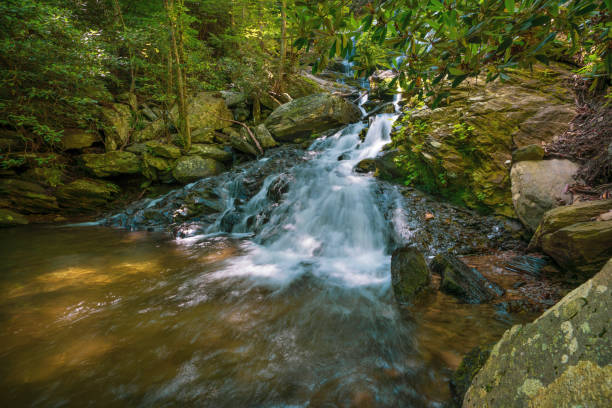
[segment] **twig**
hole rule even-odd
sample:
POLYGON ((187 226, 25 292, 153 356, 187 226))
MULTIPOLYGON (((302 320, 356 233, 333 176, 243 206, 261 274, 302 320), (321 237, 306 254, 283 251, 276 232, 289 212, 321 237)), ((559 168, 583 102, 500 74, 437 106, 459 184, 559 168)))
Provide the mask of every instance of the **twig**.
POLYGON ((245 123, 234 120, 222 118, 212 114, 213 117, 215 117, 220 120, 227 121, 233 123, 238 124, 245 128, 252 140, 255 144, 261 155, 265 154, 264 153, 263 149, 250 129, 245 123))

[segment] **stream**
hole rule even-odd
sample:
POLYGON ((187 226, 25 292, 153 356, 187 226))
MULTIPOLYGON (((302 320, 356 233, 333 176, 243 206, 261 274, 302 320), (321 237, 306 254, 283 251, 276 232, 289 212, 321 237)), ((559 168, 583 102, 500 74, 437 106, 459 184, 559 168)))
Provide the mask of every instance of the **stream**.
POLYGON ((416 241, 429 254, 480 239, 487 242, 504 239, 495 220, 469 221, 459 211, 446 210, 451 227, 433 222, 424 228, 420 215, 433 204, 417 193, 403 194, 397 188, 352 171, 361 159, 375 157, 388 141, 395 115, 383 114, 375 117, 363 142, 358 135, 366 125, 361 122, 318 138, 306 151, 281 148, 262 159, 221 176, 193 183, 155 200, 145 199, 98 223, 73 227, 30 227, 7 230, 0 237, 3 259, 0 272, 0 393, 4 406, 77 407, 443 407, 450 402, 448 380, 464 354, 476 345, 496 340, 510 325, 529 318, 502 315, 491 305, 466 305, 440 293, 431 293, 413 308, 400 307, 394 302, 390 282, 390 252, 399 244, 416 241), (465 225, 481 232, 463 237, 465 225))

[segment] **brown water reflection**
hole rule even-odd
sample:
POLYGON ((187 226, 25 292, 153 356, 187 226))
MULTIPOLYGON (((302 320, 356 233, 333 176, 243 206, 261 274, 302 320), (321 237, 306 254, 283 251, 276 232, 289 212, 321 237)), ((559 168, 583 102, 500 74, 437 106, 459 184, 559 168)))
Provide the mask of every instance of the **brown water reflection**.
POLYGON ((368 288, 357 291, 336 287, 305 277, 280 290, 253 284, 246 279, 220 279, 214 275, 231 258, 244 254, 240 242, 220 237, 194 245, 183 245, 159 233, 133 233, 102 228, 41 228, 8 229, 0 236, 0 398, 5 406, 101 406, 105 407, 162 406, 235 407, 258 406, 439 406, 449 399, 447 378, 465 353, 476 344, 493 341, 510 325, 509 315, 501 318, 492 307, 461 305, 445 295, 433 292, 426 301, 410 310, 399 310, 392 300, 388 289, 368 288))

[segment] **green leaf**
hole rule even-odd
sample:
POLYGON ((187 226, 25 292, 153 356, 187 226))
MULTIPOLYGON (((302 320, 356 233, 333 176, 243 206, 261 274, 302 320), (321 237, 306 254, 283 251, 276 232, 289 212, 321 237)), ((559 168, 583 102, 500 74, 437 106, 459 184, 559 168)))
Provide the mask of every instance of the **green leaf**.
POLYGON ((505 8, 508 12, 513 13, 514 13, 515 9, 515 4, 514 0, 505 0, 505 8))
POLYGON ((549 42, 553 40, 556 36, 557 33, 555 32, 550 32, 545 38, 531 53, 531 54, 535 54, 536 53, 541 49, 549 42))
POLYGON ((454 76, 460 76, 465 75, 465 72, 455 67, 453 67, 449 66, 448 69, 449 73, 454 76))

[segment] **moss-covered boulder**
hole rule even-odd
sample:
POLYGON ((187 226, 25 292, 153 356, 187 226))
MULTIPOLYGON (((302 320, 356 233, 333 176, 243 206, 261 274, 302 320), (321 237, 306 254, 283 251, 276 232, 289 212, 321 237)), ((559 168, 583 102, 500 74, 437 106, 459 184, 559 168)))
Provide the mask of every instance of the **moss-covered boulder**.
POLYGON ((162 119, 158 119, 146 125, 143 129, 134 132, 132 139, 133 142, 139 143, 143 143, 149 141, 158 139, 164 135, 165 125, 164 121, 162 119))
POLYGON ((130 135, 131 110, 129 106, 122 104, 115 103, 108 107, 103 108, 102 112, 105 123, 104 127, 105 139, 104 141, 107 151, 114 151, 128 143, 130 135))
POLYGON ((556 261, 563 268, 576 272, 583 278, 590 277, 599 270, 602 266, 612 255, 612 220, 608 221, 598 221, 578 223, 542 236, 541 241, 542 250, 556 261))
POLYGON ((541 240, 542 236, 553 233, 561 229, 577 223, 587 222, 595 219, 602 214, 612 210, 612 199, 607 200, 600 200, 577 203, 572 205, 558 207, 548 211, 544 215, 529 244, 529 250, 536 250, 541 248, 541 240))
POLYGON ((0 208, 0 228, 5 227, 9 227, 21 225, 25 225, 29 223, 28 219, 23 215, 7 209, 0 208))
MULTIPOLYGON (((233 120, 233 115, 226 105, 225 101, 221 94, 217 92, 200 92, 189 100, 187 109, 189 117, 189 121, 190 129, 209 129, 216 130, 224 128, 230 123, 228 120, 233 120)), ((170 116, 175 125, 178 123, 179 115, 177 105, 170 111, 170 116)))
POLYGON ((566 191, 568 185, 575 183, 575 177, 579 169, 578 165, 568 160, 555 159, 543 161, 523 161, 513 164, 511 172, 511 182, 512 200, 516 213, 523 224, 533 232, 537 228, 545 212, 560 205, 567 204, 571 201, 571 195, 566 191))
POLYGON ((260 144, 262 148, 266 149, 271 148, 278 146, 278 144, 269 131, 265 125, 266 124, 260 124, 253 129, 253 133, 260 144))
POLYGON ((573 291, 532 323, 524 325, 517 325, 508 330, 494 347, 486 363, 474 378, 463 400, 463 408, 503 407, 558 407, 562 406, 607 407, 612 399, 612 383, 610 379, 612 356, 612 337, 610 308, 612 308, 612 259, 596 276, 573 291))
POLYGON ((94 176, 102 178, 123 175, 138 174, 141 170, 141 159, 135 154, 125 151, 114 151, 101 154, 85 154, 80 156, 83 167, 94 176))
POLYGON ((323 93, 308 96, 294 100, 277 108, 266 120, 265 125, 277 140, 290 142, 298 138, 307 137, 314 133, 323 131, 358 121, 362 114, 357 106, 345 100, 339 96, 323 93))
POLYGON ((467 81, 455 89, 451 89, 449 98, 438 108, 418 107, 407 110, 392 135, 393 143, 401 152, 396 164, 402 172, 402 181, 471 208, 510 217, 516 217, 512 201, 509 172, 513 149, 549 141, 556 135, 562 134, 575 114, 572 91, 562 83, 571 73, 557 67, 546 68, 534 67, 534 71, 513 71, 510 81, 488 83, 482 78, 467 81))
POLYGON ((217 145, 209 144, 192 144, 191 148, 188 153, 188 155, 196 155, 205 158, 211 158, 223 162, 228 162, 232 160, 232 153, 223 149, 217 145))
POLYGON ((53 167, 36 167, 28 170, 20 176, 24 179, 32 181, 46 187, 56 187, 61 184, 64 177, 64 173, 61 169, 53 167))
POLYGON ((63 134, 61 144, 64 150, 75 149, 81 149, 92 146, 93 144, 101 141, 99 134, 88 131, 81 129, 66 129, 63 134))
POLYGON ((296 75, 288 75, 285 79, 285 91, 294 99, 296 99, 311 95, 325 92, 324 88, 314 80, 304 75, 294 74, 296 75))
POLYGON ((56 198, 48 193, 43 187, 35 183, 19 179, 0 179, 0 201, 8 206, 13 210, 25 213, 36 214, 42 214, 56 212, 59 208, 56 198))
POLYGON ((156 141, 150 141, 146 143, 147 150, 152 154, 159 157, 171 159, 176 159, 181 156, 181 152, 180 148, 176 146, 171 144, 167 144, 156 141))
POLYGON ((463 302, 473 304, 484 303, 504 294, 504 290, 494 283, 487 279, 475 269, 469 267, 454 255, 448 253, 437 255, 430 264, 431 271, 441 276, 440 290, 459 299, 463 302))
POLYGON ((219 174, 225 170, 224 165, 219 161, 209 158, 203 158, 199 156, 182 156, 176 163, 176 165, 172 172, 173 177, 179 182, 184 184, 199 180, 199 179, 212 176, 219 174))
POLYGON ((516 150, 512 153, 512 160, 514 163, 522 161, 536 161, 543 160, 545 153, 544 148, 540 145, 534 145, 536 144, 523 147, 516 150))
POLYGON ((91 211, 105 207, 120 192, 120 188, 112 183, 98 180, 84 179, 78 179, 61 186, 57 189, 56 194, 59 203, 61 207, 82 211, 91 211))
POLYGON ((431 278, 429 269, 422 253, 412 246, 408 246, 394 250, 391 260, 391 272, 393 292, 397 301, 401 303, 409 303, 414 301, 416 295, 429 285, 431 278))
POLYGON ((250 139, 246 131, 241 131, 239 132, 232 128, 224 128, 224 133, 220 134, 221 137, 226 144, 229 145, 234 149, 240 152, 251 155, 256 156, 260 154, 257 149, 250 139))

